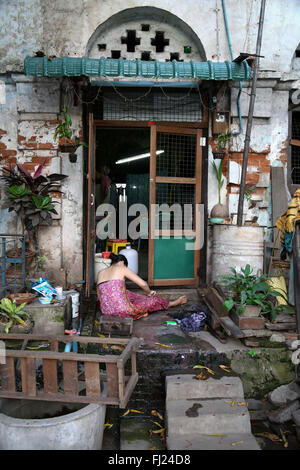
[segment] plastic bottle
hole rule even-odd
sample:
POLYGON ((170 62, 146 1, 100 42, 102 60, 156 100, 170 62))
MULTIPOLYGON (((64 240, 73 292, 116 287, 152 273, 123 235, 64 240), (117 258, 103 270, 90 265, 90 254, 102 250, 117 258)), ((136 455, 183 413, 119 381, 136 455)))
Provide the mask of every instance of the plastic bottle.
POLYGON ((128 263, 128 268, 130 269, 137 274, 138 272, 138 252, 130 247, 132 246, 130 245, 132 244, 128 243, 125 249, 120 250, 119 254, 120 254, 124 255, 127 259, 128 263))

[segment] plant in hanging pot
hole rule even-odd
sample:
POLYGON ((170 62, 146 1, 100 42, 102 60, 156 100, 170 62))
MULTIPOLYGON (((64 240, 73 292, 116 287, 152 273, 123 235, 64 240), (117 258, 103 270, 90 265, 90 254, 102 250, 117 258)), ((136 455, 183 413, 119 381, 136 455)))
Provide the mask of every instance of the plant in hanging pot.
POLYGON ((231 138, 230 134, 228 129, 223 133, 218 134, 218 135, 216 139, 216 147, 217 151, 213 151, 213 155, 214 159, 224 159, 226 153, 225 151, 227 143, 231 138))
POLYGON ((80 140, 78 136, 73 135, 72 125, 72 121, 68 113, 68 108, 65 106, 62 113, 63 119, 57 126, 55 130, 54 137, 53 137, 55 142, 59 138, 59 150, 63 153, 69 153, 69 158, 72 163, 77 161, 77 157, 76 152, 80 146, 87 147, 86 143, 80 140))
POLYGON ((2 298, 0 304, 0 331, 7 333, 29 333, 32 329, 32 323, 30 319, 30 315, 22 309, 26 306, 26 302, 17 305, 15 300, 11 300, 7 298, 2 298))
POLYGON ((224 218, 228 217, 228 210, 227 206, 221 203, 221 190, 224 184, 224 180, 222 171, 223 169, 223 160, 221 160, 218 167, 215 161, 212 161, 212 165, 215 175, 217 179, 218 187, 218 204, 215 205, 211 210, 210 216, 211 220, 211 223, 215 221, 211 219, 221 219, 218 221, 223 222, 224 218))

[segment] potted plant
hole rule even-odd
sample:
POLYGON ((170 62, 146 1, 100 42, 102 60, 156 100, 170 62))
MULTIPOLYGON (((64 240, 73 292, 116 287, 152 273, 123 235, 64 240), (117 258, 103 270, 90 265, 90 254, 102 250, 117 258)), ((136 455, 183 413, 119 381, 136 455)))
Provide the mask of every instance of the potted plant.
POLYGON ((77 161, 77 157, 76 153, 77 149, 81 146, 87 147, 87 144, 85 142, 81 141, 79 137, 73 135, 72 125, 72 121, 68 113, 68 108, 65 106, 62 113, 63 119, 57 126, 55 130, 54 137, 55 142, 59 137, 59 150, 63 153, 69 153, 69 158, 72 163, 77 161))
POLYGON ((229 130, 228 129, 223 133, 218 134, 217 138, 216 139, 216 145, 217 151, 214 151, 213 154, 214 159, 224 159, 226 153, 225 151, 227 142, 229 141, 231 137, 229 133, 229 130))
POLYGON ((32 323, 30 319, 30 315, 26 312, 22 310, 26 304, 26 302, 19 305, 18 306, 15 300, 11 301, 10 299, 6 298, 2 298, 0 304, 0 331, 7 333, 11 332, 18 333, 29 333, 32 328, 32 323))
POLYGON ((212 208, 211 213, 210 215, 211 219, 223 219, 218 221, 223 223, 224 218, 228 217, 228 211, 227 206, 221 203, 221 190, 223 186, 224 182, 223 173, 222 174, 223 168, 223 160, 221 160, 218 167, 215 161, 212 161, 212 165, 215 175, 217 179, 218 187, 218 204, 217 204, 212 208))
POLYGON ((41 224, 53 224, 52 215, 57 213, 54 207, 55 201, 52 200, 52 193, 61 193, 60 188, 60 182, 68 176, 54 173, 47 176, 41 174, 45 162, 42 162, 32 176, 22 165, 17 164, 15 168, 11 169, 3 168, 1 178, 4 182, 6 201, 2 206, 8 208, 9 212, 14 211, 20 217, 22 225, 22 234, 27 233, 29 248, 35 255, 39 253, 38 234, 38 229, 41 224))
POLYGON ((267 283, 268 278, 265 274, 259 275, 254 275, 253 271, 248 263, 245 268, 241 268, 241 271, 231 267, 232 274, 223 276, 221 276, 222 281, 220 282, 230 293, 229 297, 224 301, 223 306, 229 313, 234 307, 236 314, 243 316, 251 317, 260 315, 260 313, 266 314, 271 311, 274 313, 273 309, 270 304, 275 305, 277 296, 282 296, 282 294, 272 289, 267 283))

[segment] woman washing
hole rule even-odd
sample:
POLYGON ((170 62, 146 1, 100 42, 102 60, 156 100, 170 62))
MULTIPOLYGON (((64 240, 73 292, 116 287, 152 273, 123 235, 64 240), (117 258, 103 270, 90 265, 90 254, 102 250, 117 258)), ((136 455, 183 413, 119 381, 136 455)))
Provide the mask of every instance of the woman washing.
POLYGON ((125 255, 118 255, 111 253, 110 257, 111 261, 111 266, 99 272, 97 278, 97 293, 100 304, 100 308, 103 315, 130 317, 137 319, 147 315, 153 311, 163 310, 183 304, 187 302, 186 296, 182 296, 173 301, 168 301, 156 296, 156 292, 151 290, 146 282, 128 268, 128 263, 125 255), (125 280, 128 279, 136 284, 145 291, 146 295, 143 295, 131 292, 126 289, 125 280))

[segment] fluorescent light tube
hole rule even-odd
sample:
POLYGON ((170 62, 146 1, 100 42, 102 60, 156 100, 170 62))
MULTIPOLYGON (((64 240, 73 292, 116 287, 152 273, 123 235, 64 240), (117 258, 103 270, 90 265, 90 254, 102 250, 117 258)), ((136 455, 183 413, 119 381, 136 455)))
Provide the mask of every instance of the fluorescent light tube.
MULTIPOLYGON (((116 164, 119 164, 129 162, 136 160, 142 159, 145 158, 150 157, 150 153, 146 153, 142 154, 126 158, 116 161, 116 164)), ((160 155, 160 154, 164 153, 164 150, 157 150, 156 153, 156 155, 160 155)))

